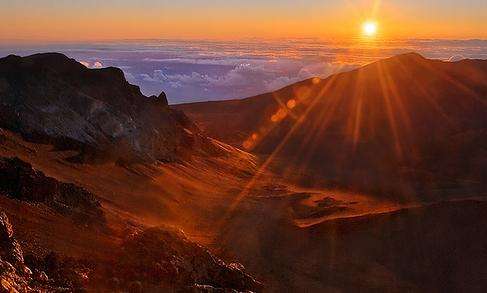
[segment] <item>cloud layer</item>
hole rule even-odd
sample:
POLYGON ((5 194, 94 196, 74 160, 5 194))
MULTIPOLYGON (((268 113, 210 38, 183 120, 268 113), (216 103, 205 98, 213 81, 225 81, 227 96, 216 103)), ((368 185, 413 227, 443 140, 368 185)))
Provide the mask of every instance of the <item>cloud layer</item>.
POLYGON ((238 98, 242 98, 274 90, 298 81, 315 76, 324 78, 334 73, 353 69, 361 65, 386 57, 405 52, 416 51, 430 58, 435 58, 447 61, 455 61, 466 58, 474 58, 487 59, 487 41, 479 40, 458 41, 454 40, 408 40, 377 43, 373 46, 351 42, 336 43, 310 39, 281 40, 211 41, 159 40, 161 41, 120 42, 46 45, 42 46, 0 46, 0 56, 11 54, 27 55, 39 52, 54 51, 61 52, 79 61, 89 68, 99 68, 107 66, 116 66, 123 70, 128 81, 139 86, 145 95, 159 94, 162 90, 166 92, 171 103, 238 98))

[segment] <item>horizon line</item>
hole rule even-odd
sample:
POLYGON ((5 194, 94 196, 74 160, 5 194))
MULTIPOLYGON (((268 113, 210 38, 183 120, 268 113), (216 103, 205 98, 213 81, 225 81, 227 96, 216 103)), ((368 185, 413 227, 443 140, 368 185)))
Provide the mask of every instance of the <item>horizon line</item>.
MULTIPOLYGON (((293 37, 288 37, 206 37, 172 37, 150 38, 106 38, 94 39, 66 40, 56 39, 49 40, 38 38, 0 38, 0 46, 3 42, 8 43, 27 43, 50 44, 86 43, 105 42, 113 42, 162 41, 234 41, 260 41, 264 40, 269 41, 275 41, 304 40, 337 43, 350 41, 363 40, 361 37, 336 38, 328 37, 298 37, 300 36, 293 37)), ((471 41, 476 41, 487 42, 487 37, 458 38, 448 37, 417 37, 413 38, 409 37, 384 38, 378 37, 371 40, 367 40, 368 43, 387 41, 389 42, 400 41, 462 41, 466 42, 471 41)))

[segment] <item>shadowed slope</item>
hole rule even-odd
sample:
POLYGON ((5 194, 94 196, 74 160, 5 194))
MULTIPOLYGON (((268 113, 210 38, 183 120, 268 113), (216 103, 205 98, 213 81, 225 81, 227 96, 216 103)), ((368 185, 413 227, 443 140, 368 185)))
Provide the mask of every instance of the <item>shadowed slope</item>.
POLYGON ((183 110, 199 124, 209 135, 265 155, 269 155, 269 166, 273 166, 289 179, 313 185, 318 184, 334 185, 387 195, 393 198, 419 196, 423 198, 453 187, 467 193, 484 189, 487 139, 487 61, 471 60, 450 63, 426 59, 417 54, 410 53, 383 60, 353 71, 332 76, 325 80, 312 79, 295 84, 275 92, 242 100, 188 104, 175 106, 183 110))
POLYGON ((259 273, 272 292, 300 292, 304 290, 308 292, 352 292, 358 290, 364 292, 481 292, 487 284, 487 279, 484 273, 487 267, 487 260, 484 255, 487 233, 483 223, 486 219, 487 206, 485 201, 446 202, 388 213, 328 221, 311 227, 298 229, 292 226, 283 218, 272 221, 270 215, 275 216, 268 210, 241 211, 230 225, 222 232, 219 241, 225 249, 225 253, 231 256, 238 255, 248 269, 259 273), (248 226, 249 218, 258 221, 258 225, 248 226))

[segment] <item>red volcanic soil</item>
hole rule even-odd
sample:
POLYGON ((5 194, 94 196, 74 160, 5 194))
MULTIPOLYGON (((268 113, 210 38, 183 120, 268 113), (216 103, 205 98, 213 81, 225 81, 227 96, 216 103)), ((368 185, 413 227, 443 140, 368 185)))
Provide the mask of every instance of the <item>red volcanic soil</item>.
POLYGON ((221 143, 215 142, 228 152, 225 156, 206 158, 194 157, 191 162, 143 164, 126 166, 113 163, 99 164, 82 164, 70 163, 65 160, 74 154, 70 151, 57 151, 50 145, 33 144, 8 131, 2 131, 3 142, 0 146, 0 155, 8 157, 16 156, 30 163, 37 169, 61 181, 74 183, 85 188, 98 196, 106 213, 109 224, 115 225, 114 229, 119 230, 125 227, 117 227, 126 219, 135 225, 176 224, 195 238, 202 237, 201 241, 212 242, 208 236, 218 232, 215 225, 223 223, 236 209, 240 209, 241 201, 259 205, 262 202, 275 202, 277 206, 285 202, 290 207, 290 218, 298 225, 307 225, 336 217, 353 216, 374 212, 382 212, 396 209, 400 206, 392 202, 378 200, 359 194, 339 190, 307 189, 288 184, 268 172, 258 173, 258 159, 250 154, 221 143))
POLYGON ((223 259, 242 262, 249 272, 264 282, 268 292, 299 291, 317 292, 361 288, 369 290, 424 290, 438 288, 475 289, 487 285, 487 280, 479 272, 487 268, 487 263, 479 256, 487 243, 483 217, 487 214, 487 207, 483 201, 459 201, 400 209, 401 205, 360 194, 337 190, 300 188, 285 182, 267 171, 256 176, 258 163, 252 155, 222 144, 229 155, 216 158, 194 158, 191 163, 178 163, 126 166, 111 164, 92 165, 67 163, 64 159, 71 156, 73 152, 55 151, 52 146, 28 143, 10 132, 2 131, 3 142, 0 148, 0 156, 16 155, 51 176, 63 181, 76 183, 100 197, 111 233, 99 233, 83 228, 45 208, 23 204, 3 197, 1 204, 10 216, 26 253, 42 253, 53 250, 71 256, 104 260, 114 247, 120 245, 127 233, 156 225, 172 225, 182 228, 190 238, 209 247, 223 259), (476 267, 478 271, 470 272, 469 267, 476 267))

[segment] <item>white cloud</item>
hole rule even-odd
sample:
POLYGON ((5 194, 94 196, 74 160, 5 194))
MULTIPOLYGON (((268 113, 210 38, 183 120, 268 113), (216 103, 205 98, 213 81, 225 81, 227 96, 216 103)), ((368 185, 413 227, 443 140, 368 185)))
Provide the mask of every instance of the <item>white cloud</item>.
POLYGON ((89 68, 96 68, 94 69, 102 68, 103 66, 103 65, 100 61, 96 61, 91 63, 89 61, 85 61, 81 60, 82 61, 77 61, 86 67, 89 68))
POLYGON ((302 80, 313 77, 326 77, 334 73, 356 68, 356 65, 346 65, 339 63, 328 62, 312 63, 306 64, 300 61, 288 60, 278 60, 272 59, 257 62, 237 64, 233 69, 218 74, 210 75, 194 71, 188 74, 167 74, 164 70, 158 69, 153 71, 151 75, 143 73, 139 75, 140 79, 147 82, 160 83, 170 88, 174 89, 197 88, 204 89, 203 92, 225 92, 242 93, 242 97, 255 92, 256 94, 261 92, 275 90, 302 80))
POLYGON ((79 61, 79 63, 80 63, 86 67, 89 68, 90 66, 88 62, 84 61, 79 61))
POLYGON ((207 65, 233 66, 242 63, 249 62, 253 62, 256 60, 254 59, 230 58, 144 58, 143 61, 146 62, 174 63, 186 64, 207 65))
POLYGON ((130 82, 135 82, 136 80, 135 76, 131 73, 124 70, 123 72, 126 80, 130 82))
POLYGON ((346 71, 352 70, 359 67, 359 65, 351 64, 346 64, 334 62, 324 62, 318 63, 308 65, 304 67, 299 71, 298 76, 299 78, 303 79, 315 77, 325 78, 333 74, 346 71))
POLYGON ((451 62, 455 62, 460 61, 465 59, 466 58, 462 55, 454 55, 452 56, 446 61, 451 62))
POLYGON ((266 75, 265 69, 261 66, 257 65, 252 65, 248 63, 244 64, 240 64, 230 71, 224 75, 213 78, 207 78, 208 81, 211 86, 221 87, 225 87, 240 86, 250 83, 255 82, 256 78, 260 78, 266 75))
POLYGON ((157 94, 163 89, 173 101, 188 101, 230 98, 240 98, 278 89, 298 81, 316 76, 324 79, 331 74, 355 68, 355 64, 363 65, 387 57, 411 51, 419 52, 426 57, 450 61, 456 61, 466 58, 487 59, 487 40, 390 40, 377 42, 377 46, 371 48, 347 42, 333 42, 316 39, 275 40, 249 39, 250 40, 229 41, 174 40, 108 43, 101 46, 97 44, 87 44, 81 48, 77 45, 72 47, 52 47, 52 51, 64 52, 69 56, 81 61, 88 68, 100 68, 108 65, 119 67, 124 71, 127 80, 139 86, 145 94, 157 94), (349 64, 341 64, 343 60, 349 64))
POLYGON ((299 81, 296 77, 292 78, 291 78, 287 76, 282 76, 275 79, 265 83, 266 85, 266 89, 269 90, 273 90, 281 88, 291 84, 295 82, 299 81))
POLYGON ((99 61, 95 61, 92 65, 91 67, 96 69, 104 67, 103 66, 103 64, 99 61))

